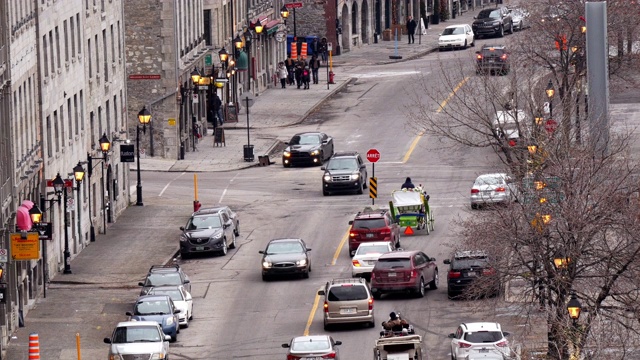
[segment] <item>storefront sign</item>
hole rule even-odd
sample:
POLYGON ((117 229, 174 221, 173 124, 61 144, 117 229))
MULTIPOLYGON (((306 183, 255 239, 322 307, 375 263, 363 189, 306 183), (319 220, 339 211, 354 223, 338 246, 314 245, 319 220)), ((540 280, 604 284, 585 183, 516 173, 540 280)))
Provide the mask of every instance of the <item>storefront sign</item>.
POLYGON ((120 146, 120 161, 124 163, 127 162, 134 162, 135 160, 135 149, 134 145, 130 145, 122 144, 120 146))

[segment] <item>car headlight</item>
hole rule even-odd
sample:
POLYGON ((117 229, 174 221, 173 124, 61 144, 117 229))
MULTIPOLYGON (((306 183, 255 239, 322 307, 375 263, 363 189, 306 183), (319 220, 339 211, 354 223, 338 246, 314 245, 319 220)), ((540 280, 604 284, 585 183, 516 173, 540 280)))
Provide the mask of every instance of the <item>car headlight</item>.
POLYGON ((188 241, 188 237, 184 235, 181 235, 180 238, 180 242, 184 242, 188 241))
POLYGON ((502 22, 498 20, 497 20, 493 22, 493 25, 498 25, 502 24, 502 22))
POLYGON ((155 353, 153 354, 152 355, 151 360, 158 360, 165 359, 165 355, 161 353, 155 353))
POLYGON ((166 325, 168 325, 169 326, 174 324, 174 318, 172 317, 168 317, 166 321, 166 325))
POLYGON ((223 233, 221 232, 214 234, 210 237, 210 240, 220 240, 222 237, 223 233))
POLYGON ((284 151, 283 154, 284 157, 290 157, 291 155, 292 154, 288 151, 284 151))
POLYGON ((307 265, 307 261, 306 259, 303 259, 296 261, 296 265, 299 266, 305 266, 307 265))
POLYGON ((355 174, 351 174, 350 178, 352 179, 350 180, 358 180, 360 178, 360 174, 358 173, 353 173, 355 174))
POLYGON ((272 263, 268 261, 263 261, 262 266, 264 269, 268 269, 272 267, 272 263))
POLYGON ((311 156, 316 156, 320 154, 320 151, 318 150, 314 150, 311 152, 311 156))
POLYGON ((331 181, 331 176, 329 174, 325 174, 323 177, 323 179, 326 183, 327 182, 331 181))

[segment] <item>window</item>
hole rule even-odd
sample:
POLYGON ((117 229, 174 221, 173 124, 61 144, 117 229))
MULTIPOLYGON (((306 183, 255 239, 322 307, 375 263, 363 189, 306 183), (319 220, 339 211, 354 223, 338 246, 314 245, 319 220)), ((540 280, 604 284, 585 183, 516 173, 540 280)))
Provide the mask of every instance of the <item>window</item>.
POLYGON ((106 118, 106 122, 107 134, 111 134, 111 126, 110 111, 110 107, 109 100, 107 100, 105 106, 106 118))
POLYGON ((100 105, 98 108, 98 132, 97 137, 100 137, 103 133, 102 113, 102 108, 100 105))
POLYGON ((80 93, 80 102, 79 100, 80 108, 80 123, 81 129, 83 132, 85 128, 84 125, 84 107, 83 90, 81 90, 80 93))
POLYGON ((114 28, 113 24, 111 24, 110 29, 111 48, 112 56, 112 62, 115 63, 115 43, 114 32, 114 28))
POLYGON ((63 106, 60 106, 59 115, 60 113, 60 131, 61 131, 60 135, 60 139, 61 147, 64 148, 65 146, 65 133, 64 114, 64 110, 63 106))
POLYGON ((96 59, 95 65, 96 63, 96 74, 99 74, 99 66, 100 68, 99 59, 99 48, 98 39, 98 35, 96 34, 94 38, 95 52, 96 59))
POLYGON ((68 127, 68 136, 69 140, 72 140, 73 136, 73 120, 71 103, 71 99, 70 96, 67 100, 67 107, 68 127))
POLYGON ((77 94, 74 94, 73 100, 74 104, 74 112, 75 130, 75 135, 79 135, 79 114, 77 94))
POLYGON ((75 31, 74 18, 72 17, 71 16, 69 20, 70 26, 70 34, 71 52, 71 56, 74 57, 76 52, 75 35, 75 31))
POLYGON ((115 94, 113 97, 113 104, 114 118, 114 122, 115 128, 117 131, 120 127, 119 123, 118 122, 118 110, 117 101, 117 97, 115 94))
POLYGON ((66 63, 68 64, 69 60, 69 49, 68 28, 67 20, 64 20, 63 24, 64 38, 65 58, 66 63))
POLYGON ((48 54, 49 50, 47 41, 47 37, 48 36, 44 35, 42 41, 43 52, 44 68, 44 76, 47 77, 49 76, 49 61, 48 54))
POLYGON ((93 111, 91 111, 90 114, 90 126, 91 148, 93 149, 95 146, 95 142, 97 137, 95 135, 95 116, 93 111))
POLYGON ((49 115, 46 117, 47 137, 47 158, 51 158, 53 154, 52 139, 51 119, 49 115))
POLYGON ((107 44, 107 40, 106 29, 103 29, 102 32, 103 53, 104 76, 105 83, 106 81, 107 83, 109 79, 108 72, 108 61, 107 44))
POLYGON ((81 32, 81 26, 79 13, 77 13, 76 16, 76 26, 77 32, 78 50, 78 54, 81 54, 82 41, 81 32))
POLYGON ((61 66, 61 57, 60 44, 59 29, 57 25, 55 28, 55 35, 56 49, 56 53, 57 67, 60 68, 61 66))
POLYGON ((120 21, 117 22, 118 42, 118 58, 121 59, 122 57, 122 51, 121 34, 120 21))
POLYGON ((368 293, 364 286, 332 286, 329 291, 327 298, 328 301, 345 301, 364 300, 369 298, 368 293))
POLYGON ((51 58, 51 66, 50 70, 52 74, 55 72, 55 68, 54 57, 55 57, 54 52, 54 46, 53 35, 53 31, 49 31, 49 46, 51 58))
POLYGON ((60 134, 59 123, 58 118, 57 111, 53 112, 54 132, 55 140, 55 144, 54 148, 56 154, 60 151, 60 143, 59 145, 60 134))
POLYGON ((92 78, 93 76, 92 58, 91 45, 91 39, 88 39, 87 52, 89 58, 88 60, 88 64, 89 78, 92 78))

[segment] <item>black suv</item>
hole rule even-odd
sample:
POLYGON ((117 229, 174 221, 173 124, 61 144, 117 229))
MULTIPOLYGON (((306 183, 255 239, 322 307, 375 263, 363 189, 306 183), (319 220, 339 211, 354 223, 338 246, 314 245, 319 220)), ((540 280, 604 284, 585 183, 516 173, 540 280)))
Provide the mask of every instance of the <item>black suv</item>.
POLYGON ((499 294, 500 290, 500 286, 499 279, 495 270, 490 264, 490 260, 486 253, 482 251, 459 251, 454 253, 450 259, 446 259, 442 262, 450 266, 447 275, 448 288, 447 292, 449 299, 460 298, 479 298, 485 296, 494 296, 499 294), (472 283, 477 283, 471 288, 472 283))
POLYGON ((182 270, 178 264, 171 265, 152 265, 144 281, 137 284, 143 287, 139 295, 147 295, 151 288, 159 286, 169 286, 173 285, 177 286, 182 285, 187 292, 191 293, 191 284, 189 278, 182 270))
POLYGON ((363 189, 367 187, 367 170, 366 166, 358 152, 340 152, 334 154, 330 159, 327 165, 320 168, 324 171, 322 183, 324 197, 334 192, 355 192, 358 194, 363 194, 363 189))
POLYGON ((180 252, 183 259, 194 253, 205 253, 214 252, 222 255, 226 255, 229 249, 234 249, 236 246, 236 225, 223 206, 218 208, 202 209, 192 214, 186 225, 179 229, 183 231, 180 237, 180 252))
POLYGON ((487 73, 494 74, 500 74, 505 75, 509 73, 510 69, 510 54, 504 45, 488 45, 484 44, 480 50, 476 52, 476 74, 483 74, 487 73))
POLYGON ((513 21, 509 10, 505 7, 494 8, 481 10, 478 16, 474 17, 474 21, 472 24, 472 28, 475 38, 477 39, 487 35, 496 35, 500 37, 504 36, 505 31, 513 34, 513 21))

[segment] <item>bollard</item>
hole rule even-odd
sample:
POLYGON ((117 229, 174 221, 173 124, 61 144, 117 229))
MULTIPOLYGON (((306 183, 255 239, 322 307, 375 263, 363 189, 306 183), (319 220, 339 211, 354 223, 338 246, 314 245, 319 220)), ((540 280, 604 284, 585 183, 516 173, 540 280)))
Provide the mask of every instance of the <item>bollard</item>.
POLYGON ((28 359, 31 360, 38 360, 40 359, 39 346, 39 337, 37 333, 31 333, 29 336, 29 352, 28 359))
POLYGON ((75 334, 76 338, 77 356, 77 360, 81 360, 81 347, 80 334, 78 333, 75 334))

